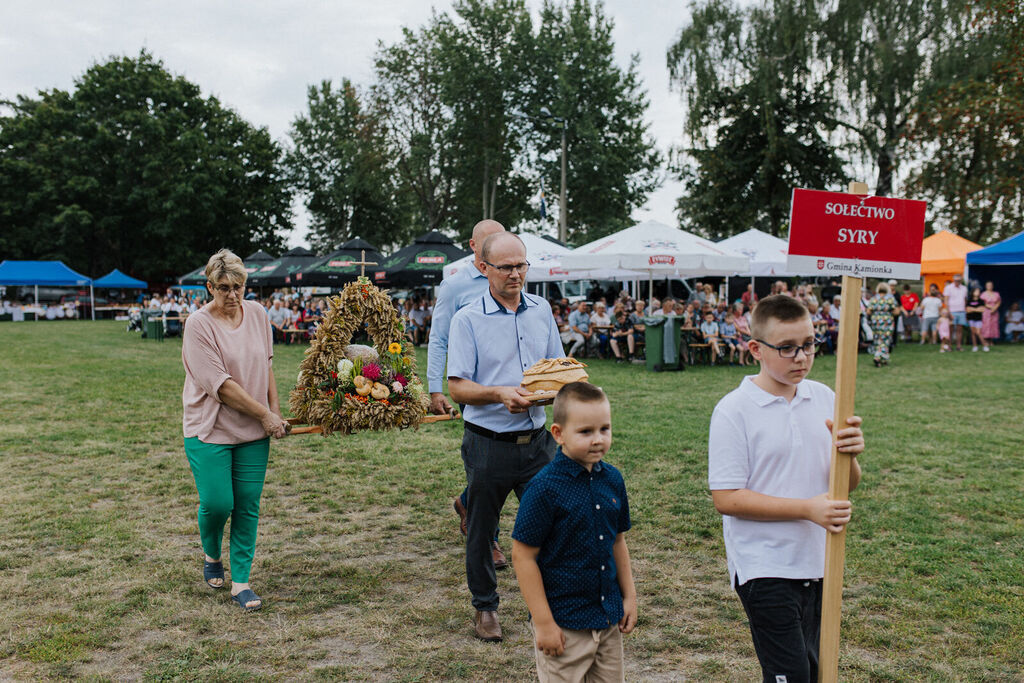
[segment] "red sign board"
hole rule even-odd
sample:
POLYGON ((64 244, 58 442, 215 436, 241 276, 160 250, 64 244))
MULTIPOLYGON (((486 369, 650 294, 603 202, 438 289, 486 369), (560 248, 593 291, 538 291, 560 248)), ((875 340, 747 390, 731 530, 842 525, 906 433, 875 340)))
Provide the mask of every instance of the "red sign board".
POLYGON ((441 264, 445 263, 445 256, 418 256, 416 260, 418 264, 441 264))
POLYGON ((347 267, 352 264, 352 260, 333 260, 328 262, 328 267, 347 267))
POLYGON ((675 257, 672 255, 651 255, 649 258, 649 265, 675 265, 675 257))
POLYGON ((787 268, 794 273, 901 279, 919 279, 922 244, 924 232, 926 202, 921 201, 800 189, 793 189, 787 268))

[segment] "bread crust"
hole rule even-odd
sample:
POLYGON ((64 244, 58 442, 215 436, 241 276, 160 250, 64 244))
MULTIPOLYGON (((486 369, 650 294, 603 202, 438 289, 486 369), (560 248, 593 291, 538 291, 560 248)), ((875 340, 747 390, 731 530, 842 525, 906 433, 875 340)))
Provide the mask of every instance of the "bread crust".
POLYGON ((522 386, 532 392, 545 391, 558 391, 566 384, 579 381, 587 381, 589 376, 584 369, 586 365, 573 358, 564 357, 553 359, 542 359, 526 370, 523 377, 522 386))

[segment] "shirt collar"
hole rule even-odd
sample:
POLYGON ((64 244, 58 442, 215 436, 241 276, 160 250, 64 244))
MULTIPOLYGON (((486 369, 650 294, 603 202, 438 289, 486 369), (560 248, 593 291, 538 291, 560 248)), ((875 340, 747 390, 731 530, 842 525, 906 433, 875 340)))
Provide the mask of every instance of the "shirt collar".
MULTIPOLYGON (((784 397, 779 396, 769 393, 757 385, 753 380, 756 375, 747 375, 740 386, 750 398, 755 401, 759 407, 764 407, 776 401, 785 401, 784 397)), ((803 380, 796 385, 796 393, 791 403, 795 404, 799 402, 810 398, 810 389, 803 380)))
MULTIPOLYGON (((495 313, 508 313, 508 310, 494 298, 489 289, 483 297, 483 311, 486 316, 495 313)), ((538 305, 539 301, 525 292, 521 292, 521 299, 520 304, 515 313, 520 313, 531 307, 538 305)))
MULTIPOLYGON (((563 469, 568 473, 575 478, 583 474, 587 474, 588 470, 584 467, 564 454, 561 446, 558 446, 555 455, 554 460, 559 468, 563 469)), ((599 461, 592 466, 591 472, 598 473, 603 472, 603 463, 599 461)))

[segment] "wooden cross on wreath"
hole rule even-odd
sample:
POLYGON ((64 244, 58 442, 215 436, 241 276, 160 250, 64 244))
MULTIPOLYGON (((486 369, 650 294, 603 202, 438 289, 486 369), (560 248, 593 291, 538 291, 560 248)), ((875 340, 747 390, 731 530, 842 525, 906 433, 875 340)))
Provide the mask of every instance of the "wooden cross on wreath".
POLYGON ((357 262, 351 262, 351 265, 356 265, 360 266, 360 278, 365 278, 365 265, 380 265, 376 262, 365 262, 365 250, 361 250, 361 260, 357 262))

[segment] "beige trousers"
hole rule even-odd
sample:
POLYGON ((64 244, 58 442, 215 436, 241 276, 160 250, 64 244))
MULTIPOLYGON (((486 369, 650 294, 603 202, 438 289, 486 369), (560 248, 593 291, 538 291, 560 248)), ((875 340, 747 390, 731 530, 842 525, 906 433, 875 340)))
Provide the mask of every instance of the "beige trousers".
MULTIPOLYGON (((562 629, 566 642, 563 654, 555 657, 545 655, 536 647, 536 637, 534 637, 534 648, 538 677, 541 683, 569 682, 574 683, 624 683, 623 639, 617 624, 603 630, 580 630, 562 629)), ((534 627, 531 621, 531 632, 534 627)))

